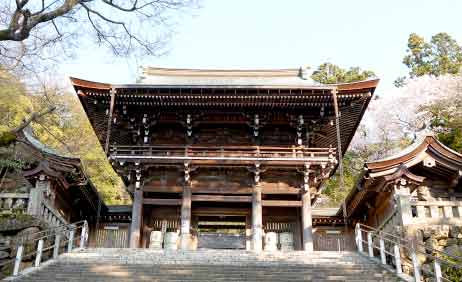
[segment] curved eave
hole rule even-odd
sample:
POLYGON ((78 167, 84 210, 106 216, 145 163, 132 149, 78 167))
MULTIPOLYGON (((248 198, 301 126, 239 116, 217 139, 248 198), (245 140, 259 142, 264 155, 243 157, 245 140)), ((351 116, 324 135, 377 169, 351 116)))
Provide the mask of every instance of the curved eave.
POLYGON ((462 168, 462 155, 449 148, 436 139, 434 136, 430 135, 425 137, 421 143, 409 148, 408 150, 403 150, 403 153, 384 159, 366 163, 365 168, 370 171, 379 171, 386 170, 394 168, 411 161, 415 158, 421 153, 434 150, 441 157, 445 158, 449 161, 458 165, 461 170, 462 168))
POLYGON ((112 84, 96 82, 87 80, 85 80, 73 77, 70 77, 71 82, 74 87, 78 87, 91 89, 100 90, 110 90, 112 86, 110 85, 112 84))
POLYGON ((349 83, 345 83, 326 85, 315 85, 293 84, 268 85, 262 84, 223 85, 169 85, 163 84, 159 85, 153 84, 144 84, 140 83, 134 84, 112 84, 97 82, 71 77, 70 78, 72 85, 76 88, 82 88, 96 90, 110 90, 111 88, 118 89, 147 89, 154 88, 152 89, 163 88, 197 88, 195 89, 204 88, 226 88, 230 89, 235 88, 276 89, 301 89, 324 90, 332 90, 336 88, 340 93, 343 92, 364 90, 368 90, 373 92, 379 83, 379 79, 374 79, 349 83))
POLYGON ((333 85, 336 86, 339 92, 340 91, 349 91, 367 89, 375 89, 378 85, 380 79, 369 79, 371 80, 367 80, 349 83, 343 83, 333 85))
POLYGON ((60 154, 56 152, 52 149, 47 146, 34 137, 28 132, 29 128, 27 128, 19 133, 21 140, 35 151, 39 153, 43 158, 52 160, 56 161, 60 161, 74 165, 80 167, 81 163, 80 159, 76 157, 66 156, 60 154))

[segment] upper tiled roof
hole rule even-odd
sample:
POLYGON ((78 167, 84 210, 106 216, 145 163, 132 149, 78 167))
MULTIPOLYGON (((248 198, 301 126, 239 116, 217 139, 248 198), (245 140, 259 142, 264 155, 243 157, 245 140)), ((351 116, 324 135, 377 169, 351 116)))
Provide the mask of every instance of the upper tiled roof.
POLYGON ((141 76, 139 80, 140 84, 159 85, 186 85, 190 86, 199 85, 217 86, 221 85, 234 86, 299 86, 303 87, 312 86, 322 87, 323 85, 312 80, 304 68, 296 69, 278 69, 256 70, 222 70, 200 69, 176 69, 149 67, 143 67, 141 76))

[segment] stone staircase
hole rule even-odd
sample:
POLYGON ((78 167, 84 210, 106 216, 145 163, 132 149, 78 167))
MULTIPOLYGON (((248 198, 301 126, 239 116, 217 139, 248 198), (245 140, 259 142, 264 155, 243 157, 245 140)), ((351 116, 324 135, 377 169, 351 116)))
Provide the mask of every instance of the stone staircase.
POLYGON ((234 250, 167 251, 143 249, 87 249, 76 252, 63 254, 59 258, 10 280, 29 282, 70 281, 74 282, 81 281, 87 282, 158 281, 166 282, 175 281, 318 281, 356 281, 360 282, 373 281, 399 281, 395 275, 375 262, 355 252, 322 252, 308 253, 299 251, 283 253, 282 252, 257 254, 250 252, 234 250))

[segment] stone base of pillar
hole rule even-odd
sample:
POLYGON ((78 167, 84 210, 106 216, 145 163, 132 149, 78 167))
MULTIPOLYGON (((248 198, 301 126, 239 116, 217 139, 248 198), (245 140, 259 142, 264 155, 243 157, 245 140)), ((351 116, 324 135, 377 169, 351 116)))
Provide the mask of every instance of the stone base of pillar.
POLYGON ((197 247, 195 243, 194 237, 190 234, 181 234, 180 237, 180 242, 179 246, 180 250, 195 250, 197 247))

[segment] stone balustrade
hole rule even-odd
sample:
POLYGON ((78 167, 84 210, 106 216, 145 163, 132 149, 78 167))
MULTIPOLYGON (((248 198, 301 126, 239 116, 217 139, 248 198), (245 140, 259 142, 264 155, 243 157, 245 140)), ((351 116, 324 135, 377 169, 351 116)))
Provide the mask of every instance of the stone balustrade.
POLYGON ((12 209, 26 212, 28 206, 29 198, 29 193, 0 193, 0 210, 14 210, 12 209))
POLYGON ((40 206, 40 217, 46 222, 52 226, 56 226, 68 224, 68 222, 58 213, 45 202, 42 202, 40 206))
POLYGON ((411 203, 412 217, 411 224, 423 224, 427 225, 440 224, 444 223, 447 224, 462 224, 462 201, 412 201, 411 203))

